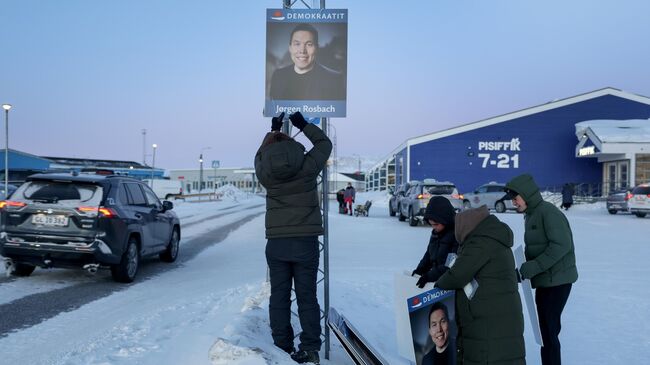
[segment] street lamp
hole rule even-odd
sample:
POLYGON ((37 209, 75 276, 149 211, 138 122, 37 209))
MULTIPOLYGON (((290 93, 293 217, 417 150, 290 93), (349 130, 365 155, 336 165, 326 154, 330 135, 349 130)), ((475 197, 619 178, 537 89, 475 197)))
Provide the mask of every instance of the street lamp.
POLYGON ((8 194, 8 145, 9 139, 8 134, 9 114, 9 110, 13 107, 9 104, 3 104, 2 106, 5 111, 5 138, 6 136, 5 143, 5 179, 4 183, 5 199, 8 194))
POLYGON ((203 151, 212 148, 208 146, 209 147, 205 147, 201 148, 199 160, 200 164, 200 170, 199 189, 199 193, 200 193, 203 187, 203 151))
POLYGON ((151 187, 153 190, 154 178, 155 160, 157 146, 158 145, 154 143, 152 146, 153 150, 152 164, 151 177, 151 187))

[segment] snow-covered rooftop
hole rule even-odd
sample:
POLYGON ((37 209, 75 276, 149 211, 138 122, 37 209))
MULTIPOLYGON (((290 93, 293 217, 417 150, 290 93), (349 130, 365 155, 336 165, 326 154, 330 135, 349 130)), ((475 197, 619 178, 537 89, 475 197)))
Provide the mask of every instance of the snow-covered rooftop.
POLYGON ((581 138, 590 129, 595 136, 603 143, 650 143, 650 119, 633 119, 629 120, 592 120, 576 123, 576 137, 581 138))

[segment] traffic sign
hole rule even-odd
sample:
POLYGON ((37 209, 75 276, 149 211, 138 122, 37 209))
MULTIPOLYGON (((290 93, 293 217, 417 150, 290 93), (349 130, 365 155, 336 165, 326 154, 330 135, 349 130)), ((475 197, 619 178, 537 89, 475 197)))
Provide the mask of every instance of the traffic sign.
POLYGON ((220 161, 218 160, 212 160, 212 168, 216 169, 219 168, 220 164, 220 161))

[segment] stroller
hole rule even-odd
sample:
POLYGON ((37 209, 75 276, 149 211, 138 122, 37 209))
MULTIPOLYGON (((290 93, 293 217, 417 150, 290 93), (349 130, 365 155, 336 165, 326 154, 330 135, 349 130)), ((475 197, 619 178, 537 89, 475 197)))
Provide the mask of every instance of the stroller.
POLYGON ((354 212, 355 217, 356 216, 365 216, 367 217, 369 213, 369 210, 372 204, 372 201, 368 200, 369 201, 366 201, 364 205, 356 205, 354 212))
POLYGON ((344 189, 342 189, 338 191, 336 195, 337 201, 339 205, 339 214, 346 214, 348 213, 346 205, 344 201, 344 189))

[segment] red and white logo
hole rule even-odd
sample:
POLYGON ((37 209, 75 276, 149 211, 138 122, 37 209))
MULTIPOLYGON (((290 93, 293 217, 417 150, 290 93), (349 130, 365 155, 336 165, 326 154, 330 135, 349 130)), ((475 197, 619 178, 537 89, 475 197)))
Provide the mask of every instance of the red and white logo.
POLYGON ((277 11, 274 11, 272 16, 271 17, 272 20, 279 20, 277 21, 285 20, 285 17, 283 11, 279 10, 275 10, 277 11))

